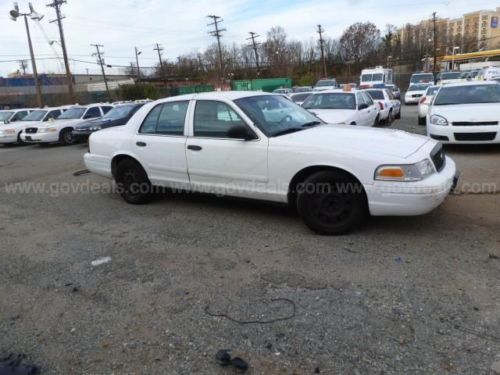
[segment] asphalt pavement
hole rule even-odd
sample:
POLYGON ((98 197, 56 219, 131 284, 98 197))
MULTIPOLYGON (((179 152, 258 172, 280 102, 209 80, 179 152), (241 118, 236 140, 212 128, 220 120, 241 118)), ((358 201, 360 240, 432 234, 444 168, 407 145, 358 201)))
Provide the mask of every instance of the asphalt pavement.
MULTIPOLYGON (((110 190, 110 181, 91 174, 75 174, 85 168, 82 159, 86 145, 65 146, 0 146, 0 358, 7 353, 23 353, 47 374, 232 374, 238 371, 218 364, 214 356, 220 348, 248 361, 250 374, 491 374, 500 361, 500 193, 500 147, 445 147, 462 172, 462 187, 434 212, 422 217, 394 218, 371 218, 357 231, 346 236, 324 237, 311 233, 294 213, 279 205, 194 194, 166 195, 146 206, 130 206, 110 190)), ((425 128, 417 125, 416 107, 403 106, 403 118, 390 127, 424 134, 425 128)))

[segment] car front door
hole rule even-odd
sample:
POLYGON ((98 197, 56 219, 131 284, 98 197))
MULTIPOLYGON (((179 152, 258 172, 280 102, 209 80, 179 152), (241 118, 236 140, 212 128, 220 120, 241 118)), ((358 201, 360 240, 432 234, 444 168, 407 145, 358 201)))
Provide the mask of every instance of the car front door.
POLYGON ((139 158, 141 163, 145 169, 152 184, 181 189, 189 189, 189 179, 187 171, 186 150, 185 124, 190 103, 189 101, 164 102, 153 107, 144 119, 138 131, 134 137, 132 147, 134 152, 139 158))
POLYGON ((366 121, 365 126, 372 126, 374 123, 377 116, 379 112, 378 107, 371 97, 367 94, 363 92, 364 93, 360 93, 364 96, 364 101, 368 106, 369 107, 365 109, 366 118, 365 116, 366 121))
POLYGON ((368 120, 368 111, 367 113, 368 108, 366 107, 368 104, 365 99, 365 96, 360 92, 359 91, 356 95, 357 105, 357 115, 356 124, 360 126, 367 126, 368 120))
POLYGON ((237 108, 226 102, 210 100, 197 100, 194 109, 190 136, 187 141, 186 149, 189 175, 192 189, 212 193, 237 196, 255 196, 260 186, 264 186, 268 180, 268 140, 259 138, 256 132, 244 121, 237 108), (240 129, 239 135, 232 134, 232 130, 236 128, 240 129), (242 132, 248 135, 246 140, 242 137, 242 132))

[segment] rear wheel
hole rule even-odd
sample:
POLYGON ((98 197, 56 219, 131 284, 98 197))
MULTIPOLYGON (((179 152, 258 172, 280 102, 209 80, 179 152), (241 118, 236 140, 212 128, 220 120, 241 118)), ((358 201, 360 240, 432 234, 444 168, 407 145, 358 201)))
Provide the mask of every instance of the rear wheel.
POLYGON ((125 201, 131 204, 143 204, 149 202, 152 197, 152 188, 148 176, 140 164, 133 160, 128 159, 120 162, 117 167, 115 175, 115 179, 117 183, 120 194, 125 201))
POLYGON ((387 123, 388 124, 390 125, 391 124, 394 122, 394 117, 393 110, 391 109, 388 116, 387 123))
POLYGON ((319 234, 326 235, 337 235, 346 233, 357 227, 366 216, 367 211, 366 206, 366 197, 362 185, 356 180, 348 174, 338 171, 321 171, 312 175, 297 187, 297 209, 302 219, 309 228, 319 234))
POLYGON ((401 110, 400 110, 395 117, 395 119, 401 119, 401 110))
POLYGON ((426 125, 426 117, 419 117, 418 120, 418 124, 421 125, 426 125))
POLYGON ((374 121, 373 126, 375 127, 379 125, 380 123, 380 117, 381 116, 377 115, 374 121))
POLYGON ((75 143, 75 139, 72 134, 72 129, 63 129, 60 134, 59 138, 59 142, 64 145, 70 145, 74 143, 75 143))

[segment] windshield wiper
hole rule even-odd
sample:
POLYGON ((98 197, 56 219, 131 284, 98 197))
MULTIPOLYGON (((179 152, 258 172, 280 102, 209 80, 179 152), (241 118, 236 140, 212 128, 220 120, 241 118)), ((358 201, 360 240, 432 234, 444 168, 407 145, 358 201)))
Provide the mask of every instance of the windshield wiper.
POLYGON ((304 128, 312 127, 315 126, 320 125, 323 123, 320 121, 316 121, 318 120, 314 121, 308 122, 302 125, 301 127, 304 128))
POLYGON ((301 127, 299 128, 289 128, 278 132, 272 135, 275 136, 273 137, 280 136, 296 132, 303 130, 303 128, 301 127))

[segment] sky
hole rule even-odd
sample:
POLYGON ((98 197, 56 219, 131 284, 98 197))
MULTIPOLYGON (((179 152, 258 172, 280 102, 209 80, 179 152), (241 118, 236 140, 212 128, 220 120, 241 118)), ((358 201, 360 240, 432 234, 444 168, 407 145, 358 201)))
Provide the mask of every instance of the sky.
MULTIPOLYGON (((95 50, 91 43, 104 45, 106 63, 112 65, 126 65, 135 60, 134 46, 141 51, 140 66, 154 66, 158 61, 157 52, 153 50, 155 42, 164 47, 163 58, 173 61, 179 55, 203 50, 215 40, 209 34, 207 14, 216 14, 224 19, 223 26, 226 30, 223 39, 224 43, 245 43, 249 31, 257 32, 263 41, 267 31, 274 26, 283 26, 290 39, 303 41, 317 38, 316 25, 321 24, 325 30, 325 36, 338 38, 351 23, 371 21, 383 30, 387 24, 402 25, 408 22, 416 22, 430 17, 435 10, 440 17, 457 17, 464 13, 482 9, 494 9, 500 6, 499 0, 266 0, 68 0, 62 9, 66 17, 63 21, 69 58, 84 61, 69 63, 74 73, 100 73, 92 54, 95 50)), ((62 60, 56 58, 62 56, 60 45, 55 43, 51 46, 48 41, 59 40, 57 24, 48 22, 55 18, 55 10, 46 6, 51 0, 32 0, 35 10, 45 16, 39 23, 30 21, 30 27, 39 72, 63 72, 62 60)), ((4 76, 19 69, 18 60, 29 59, 29 51, 23 19, 13 22, 8 15, 14 3, 9 0, 0 0, 0 23, 2 31, 0 35, 0 76, 4 76)), ((18 0, 21 12, 28 12, 28 0, 18 0)), ((121 73, 120 68, 108 68, 107 73, 121 73)), ((27 72, 31 72, 30 61, 27 72)))

